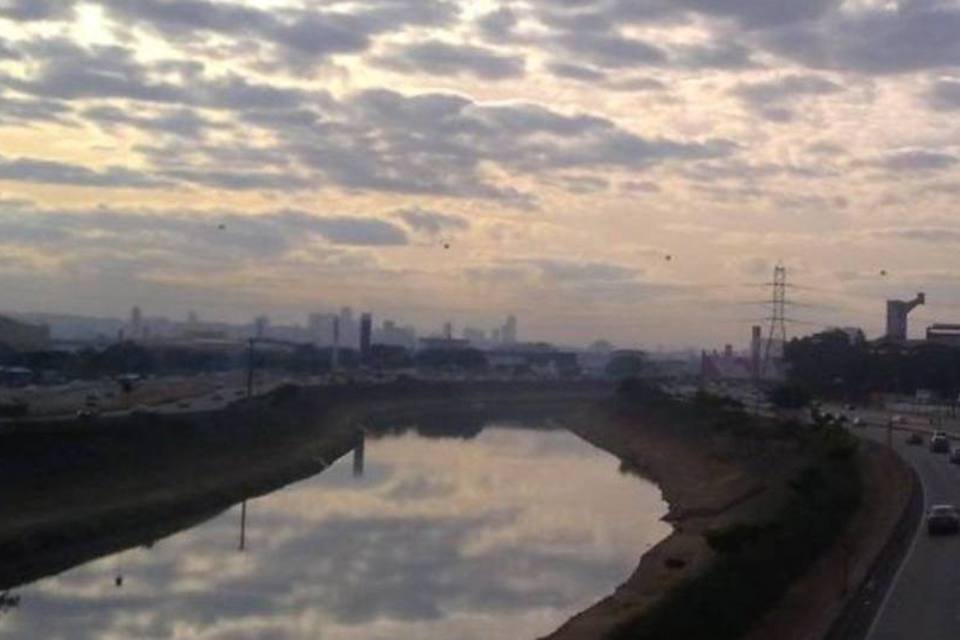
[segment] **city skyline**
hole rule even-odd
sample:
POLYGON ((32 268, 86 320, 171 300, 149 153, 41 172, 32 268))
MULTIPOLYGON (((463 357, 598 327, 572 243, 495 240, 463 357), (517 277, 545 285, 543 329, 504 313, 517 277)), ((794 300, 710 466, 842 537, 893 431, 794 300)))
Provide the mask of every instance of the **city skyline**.
POLYGON ((0 4, 0 287, 7 310, 124 316, 132 302, 178 318, 192 308, 236 323, 271 308, 305 316, 331 299, 424 326, 439 315, 488 327, 511 312, 522 316, 529 333, 553 342, 583 344, 602 337, 620 344, 717 345, 738 340, 755 312, 744 308, 781 259, 797 283, 820 289, 804 298, 820 306, 803 317, 820 326, 862 325, 873 336, 883 331, 882 302, 926 291, 935 303, 916 312, 915 325, 960 320, 960 259, 950 245, 960 234, 953 203, 960 188, 960 143, 951 126, 960 106, 960 49, 952 45, 960 25, 960 4, 945 0, 773 2, 619 1, 364 0, 318 4, 295 0, 63 1, 8 0, 0 4))

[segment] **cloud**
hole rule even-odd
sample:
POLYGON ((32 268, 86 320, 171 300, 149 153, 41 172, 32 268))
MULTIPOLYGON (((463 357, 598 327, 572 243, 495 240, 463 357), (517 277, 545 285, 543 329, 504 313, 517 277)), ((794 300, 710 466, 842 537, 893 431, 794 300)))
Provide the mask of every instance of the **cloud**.
POLYGON ((389 222, 374 218, 340 217, 325 217, 321 218, 307 216, 299 218, 305 230, 314 230, 333 244, 360 246, 401 246, 408 243, 407 236, 403 229, 389 222))
POLYGON ((794 110, 801 99, 834 95, 846 90, 841 85, 820 76, 795 74, 768 81, 741 83, 732 88, 732 93, 740 98, 748 108, 772 121, 779 122, 790 122, 793 118, 794 110))
POLYGON ((960 61, 960 41, 955 37, 960 28, 960 8, 956 4, 926 0, 907 0, 899 3, 864 3, 846 10, 829 11, 820 20, 798 22, 766 31, 757 42, 773 52, 810 67, 876 74, 893 74, 956 66, 960 61))
POLYGON ((436 236, 442 233, 448 233, 467 230, 471 227, 469 221, 459 216, 440 213, 415 207, 398 211, 397 214, 411 230, 436 236))
POLYGON ((960 110, 960 81, 950 80, 941 80, 933 84, 926 97, 929 104, 935 109, 945 111, 960 110))
POLYGON ((615 33, 600 33, 587 31, 585 32, 569 32, 556 37, 555 41, 567 51, 592 62, 602 67, 618 69, 648 65, 664 65, 668 59, 667 53, 658 47, 640 39, 625 37, 615 33))
POLYGON ((874 165, 895 172, 923 172, 944 170, 957 164, 958 160, 956 156, 944 153, 925 150, 910 150, 891 153, 871 163, 874 165))
POLYGON ((12 159, 0 156, 0 180, 8 180, 32 183, 57 184, 92 187, 141 188, 154 188, 169 186, 169 182, 153 177, 146 173, 117 166, 109 166, 101 170, 97 170, 75 164, 32 158, 20 158, 12 159))
POLYGON ((570 283, 599 282, 617 282, 634 279, 641 272, 637 269, 616 264, 599 262, 584 262, 569 260, 537 260, 530 263, 538 268, 543 275, 550 279, 570 283))
POLYGON ((566 62, 557 61, 553 61, 546 64, 547 70, 557 77, 587 82, 595 82, 607 80, 608 74, 601 70, 589 66, 566 62))
POLYGON ((72 17, 75 8, 73 0, 0 0, 0 17, 15 21, 24 22, 63 20, 72 17))
POLYGON ((514 55, 503 55, 487 48, 469 45, 457 45, 435 40, 392 47, 383 55, 376 57, 374 62, 382 67, 406 73, 421 73, 440 76, 471 75, 481 79, 496 80, 523 77, 525 70, 524 58, 514 55))
POLYGON ((503 6, 496 10, 488 12, 480 16, 477 20, 477 25, 480 32, 484 38, 492 42, 501 43, 511 39, 513 32, 519 21, 517 14, 509 6, 503 6))
POLYGON ((141 0, 132 3, 125 0, 100 0, 118 19, 154 29, 175 40, 180 40, 201 33, 209 33, 271 45, 279 60, 293 66, 324 60, 333 55, 364 52, 372 45, 372 36, 387 31, 400 31, 409 26, 437 26, 446 24, 457 17, 458 9, 454 3, 441 0, 362 0, 353 4, 351 10, 283 9, 263 9, 245 5, 204 0, 141 0))

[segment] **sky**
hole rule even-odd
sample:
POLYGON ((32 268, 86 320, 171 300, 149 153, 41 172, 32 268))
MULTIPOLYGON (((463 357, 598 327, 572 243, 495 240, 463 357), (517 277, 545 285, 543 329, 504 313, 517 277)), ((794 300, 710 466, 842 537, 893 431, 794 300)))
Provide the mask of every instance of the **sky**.
POLYGON ((522 337, 583 344, 602 337, 621 345, 711 345, 748 340, 750 322, 769 314, 760 304, 778 260, 788 268, 794 336, 832 325, 858 325, 874 336, 882 329, 884 299, 927 292, 928 304, 912 316, 914 336, 930 321, 960 321, 960 255, 952 249, 960 233, 954 202, 960 190, 960 2, 953 0, 327 0, 0 0, 0 309, 123 315, 136 303, 149 315, 185 316, 190 308, 209 318, 245 321, 264 311, 281 320, 348 305, 433 330, 446 321, 489 329, 516 313, 522 337))

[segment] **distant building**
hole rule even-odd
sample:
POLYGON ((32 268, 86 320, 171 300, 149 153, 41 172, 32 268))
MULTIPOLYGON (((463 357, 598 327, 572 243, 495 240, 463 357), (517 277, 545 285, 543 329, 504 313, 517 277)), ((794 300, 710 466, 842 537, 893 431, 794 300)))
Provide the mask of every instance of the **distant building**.
POLYGON ((925 294, 921 292, 914 299, 909 301, 893 300, 887 300, 886 329, 885 339, 892 341, 905 341, 908 336, 908 316, 911 311, 918 306, 925 304, 925 294))
POLYGON ((414 328, 410 326, 398 327, 395 321, 388 320, 384 320, 378 339, 378 343, 391 346, 400 346, 413 351, 416 347, 416 332, 414 328))
POLYGON ((467 326, 463 331, 463 339, 468 341, 477 346, 481 346, 487 342, 487 335, 485 331, 467 326))
POLYGON ((17 351, 41 351, 50 348, 50 328, 45 325, 36 325, 24 323, 4 316, 0 316, 0 343, 17 351))
POLYGON ((928 342, 950 346, 960 347, 960 324, 935 324, 928 327, 926 334, 926 339, 928 342))
POLYGON ((254 337, 261 338, 267 337, 270 326, 270 322, 268 317, 266 315, 257 317, 254 321, 254 337))
POLYGON ((360 357, 362 363, 367 363, 369 360, 372 335, 372 315, 369 313, 363 313, 361 317, 360 326, 360 357))
POLYGON ((448 340, 453 340, 453 326, 452 322, 447 321, 444 325, 443 330, 443 337, 448 340))
POLYGON ((501 342, 508 345, 516 343, 518 335, 517 328, 517 318, 511 314, 507 319, 500 332, 501 342))
POLYGON ((419 350, 463 350, 471 348, 471 344, 467 340, 453 339, 448 339, 444 337, 428 337, 419 339, 419 350))
POLYGON ((135 340, 139 340, 144 338, 144 328, 142 311, 139 306, 134 306, 131 311, 128 330, 127 332, 128 338, 135 340))
POLYGON ((573 352, 560 351, 548 343, 516 343, 512 345, 505 345, 487 352, 487 358, 490 366, 496 369, 528 369, 532 372, 550 377, 560 377, 580 373, 581 369, 578 355, 573 352))

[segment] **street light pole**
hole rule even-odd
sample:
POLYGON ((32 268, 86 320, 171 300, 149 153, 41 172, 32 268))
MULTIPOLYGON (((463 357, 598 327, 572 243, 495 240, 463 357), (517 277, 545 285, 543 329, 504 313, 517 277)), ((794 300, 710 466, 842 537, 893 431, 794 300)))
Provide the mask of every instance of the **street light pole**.
POLYGON ((252 397, 253 393, 254 360, 254 339, 251 337, 248 341, 247 360, 247 376, 246 395, 248 399, 252 397))

